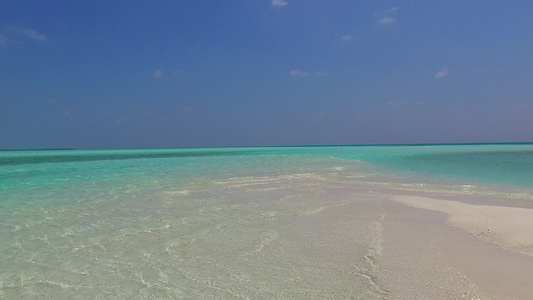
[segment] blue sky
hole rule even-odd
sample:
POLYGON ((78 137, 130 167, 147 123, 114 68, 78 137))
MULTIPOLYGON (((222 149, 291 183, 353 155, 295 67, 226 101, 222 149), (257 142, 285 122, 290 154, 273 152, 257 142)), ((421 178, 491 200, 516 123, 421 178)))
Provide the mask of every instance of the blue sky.
POLYGON ((285 0, 79 1, 23 1, 0 1, 0 149, 41 148, 133 148, 414 143, 511 142, 532 142, 533 135, 533 1, 397 1, 285 0))

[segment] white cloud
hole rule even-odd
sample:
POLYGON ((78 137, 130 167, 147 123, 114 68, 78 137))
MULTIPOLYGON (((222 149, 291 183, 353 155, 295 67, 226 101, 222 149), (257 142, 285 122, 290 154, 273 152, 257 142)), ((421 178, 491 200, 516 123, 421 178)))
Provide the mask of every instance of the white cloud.
POLYGON ((292 71, 291 69, 290 75, 296 77, 305 77, 309 76, 309 73, 298 69, 293 69, 292 71))
POLYGON ((426 101, 422 100, 416 101, 409 101, 405 100, 401 101, 397 101, 391 100, 392 101, 387 101, 385 104, 388 106, 397 108, 404 107, 418 107, 426 105, 426 101))
POLYGON ((323 77, 331 75, 329 73, 329 72, 322 71, 319 71, 315 72, 316 77, 317 76, 319 76, 323 77))
POLYGON ((8 43, 7 38, 4 36, 6 35, 0 34, 0 46, 6 46, 8 43))
POLYGON ((156 69, 154 73, 154 77, 157 78, 161 78, 163 76, 163 72, 162 69, 156 69))
POLYGON ((24 36, 29 39, 36 41, 43 42, 47 40, 48 38, 46 34, 40 33, 35 30, 15 27, 8 27, 8 31, 15 34, 24 36))
POLYGON ((118 119, 113 122, 113 125, 118 126, 122 126, 127 125, 128 122, 129 124, 129 119, 125 117, 122 117, 118 119))
POLYGON ((410 103, 407 101, 389 101, 385 103, 388 104, 386 105, 393 107, 399 107, 404 106, 410 103))
POLYGON ((445 68, 437 72, 434 76, 436 78, 443 78, 448 76, 449 74, 448 68, 445 68))
POLYGON ((272 0, 272 6, 278 7, 282 7, 288 5, 288 2, 287 2, 283 0, 272 0))
POLYGON ((24 30, 21 30, 21 33, 25 35, 29 38, 36 41, 45 41, 47 40, 47 36, 34 30, 28 29, 24 30))
POLYGON ((389 25, 394 24, 396 20, 394 16, 399 11, 399 7, 393 7, 383 11, 375 13, 375 17, 376 17, 379 24, 382 25, 389 25))
POLYGON ((185 71, 184 71, 180 69, 175 69, 173 72, 173 74, 177 75, 181 75, 185 74, 185 71))
POLYGON ((348 41, 352 41, 355 37, 356 36, 352 35, 349 34, 347 35, 342 36, 342 40, 348 42, 348 41))
POLYGON ((395 19, 393 17, 387 16, 385 16, 380 18, 379 17, 378 22, 383 25, 387 25, 391 24, 395 22, 395 19))

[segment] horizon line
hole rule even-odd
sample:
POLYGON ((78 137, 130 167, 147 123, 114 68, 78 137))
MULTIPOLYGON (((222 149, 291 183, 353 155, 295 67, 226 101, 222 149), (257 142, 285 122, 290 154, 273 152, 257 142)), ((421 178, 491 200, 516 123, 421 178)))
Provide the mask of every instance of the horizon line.
POLYGON ((355 144, 324 144, 314 145, 310 144, 304 145, 280 145, 274 146, 270 145, 256 146, 207 146, 193 147, 195 146, 177 147, 151 148, 75 148, 69 147, 61 148, 29 148, 7 149, 0 149, 0 152, 15 151, 74 151, 97 150, 160 150, 183 149, 202 149, 245 148, 286 148, 295 147, 293 148, 302 147, 353 147, 392 146, 431 146, 464 145, 498 145, 511 144, 515 145, 524 144, 533 144, 533 142, 470 142, 466 143, 397 143, 387 144, 383 143, 355 144))

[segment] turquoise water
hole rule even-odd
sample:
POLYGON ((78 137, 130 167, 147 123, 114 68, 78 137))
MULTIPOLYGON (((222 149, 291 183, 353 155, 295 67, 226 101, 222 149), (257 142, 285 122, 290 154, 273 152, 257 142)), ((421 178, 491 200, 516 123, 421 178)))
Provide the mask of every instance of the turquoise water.
MULTIPOLYGON (((478 186, 495 191, 501 190, 530 193, 533 188, 533 144, 499 144, 491 145, 287 147, 141 150, 41 151, 0 151, 0 299, 31 299, 54 298, 84 299, 107 298, 160 298, 179 299, 202 298, 241 298, 219 293, 223 290, 253 299, 313 297, 318 298, 343 290, 341 298, 356 294, 362 298, 389 299, 383 284, 366 278, 381 278, 375 261, 367 259, 379 253, 380 231, 374 227, 382 218, 382 212, 370 203, 387 195, 370 190, 354 192, 362 188, 350 184, 427 184, 455 188, 459 186, 478 186), (354 223, 356 230, 342 235, 353 235, 349 256, 344 256, 346 246, 311 253, 311 260, 323 263, 322 267, 305 267, 294 249, 314 240, 333 245, 327 234, 321 234, 305 218, 314 218, 329 208, 358 205, 352 213, 362 212, 359 218, 346 217, 342 224, 354 223), (361 282, 350 277, 354 267, 362 274, 361 282), (351 264, 352 270, 339 274, 334 272, 351 264), (354 191, 352 195, 338 192, 339 187, 354 191), (328 256, 335 250, 340 254, 333 262, 328 256), (278 249, 267 255, 263 249, 278 249), (318 284, 324 284, 320 290, 312 288, 318 284)), ((328 218, 323 225, 333 226, 328 218)))
POLYGON ((73 197, 38 197, 44 195, 57 193, 68 194, 64 191, 93 193, 93 189, 109 188, 116 189, 136 183, 137 187, 152 188, 185 184, 189 182, 222 178, 300 173, 324 173, 361 174, 369 180, 384 180, 404 182, 474 185, 480 184, 498 187, 532 189, 533 185, 533 144, 488 144, 482 145, 375 146, 291 147, 233 148, 122 150, 5 151, 0 153, 0 203, 10 200, 14 206, 32 202, 71 202, 73 197))
POLYGON ((311 158, 324 162, 331 158, 336 158, 361 161, 392 171, 410 175, 415 180, 442 180, 517 186, 529 188, 533 187, 533 144, 487 144, 480 145, 379 146, 294 147, 234 148, 224 148, 141 150, 33 151, 0 152, 0 191, 4 192, 19 187, 44 185, 66 181, 73 182, 133 178, 147 176, 156 178, 175 175, 184 178, 223 176, 230 174, 235 175, 290 171, 292 163, 311 158))

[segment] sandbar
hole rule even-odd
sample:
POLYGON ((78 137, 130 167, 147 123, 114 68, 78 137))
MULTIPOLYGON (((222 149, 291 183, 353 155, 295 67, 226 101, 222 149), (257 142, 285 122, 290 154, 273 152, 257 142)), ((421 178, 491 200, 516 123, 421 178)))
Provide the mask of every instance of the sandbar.
MULTIPOLYGON (((505 204, 511 199, 500 199, 499 203, 492 198, 491 205, 480 204, 482 198, 470 197, 466 195, 457 195, 449 199, 440 199, 438 195, 427 197, 415 193, 401 194, 396 191, 389 191, 392 193, 386 206, 389 221, 383 225, 391 232, 402 237, 395 243, 384 246, 396 247, 417 241, 422 245, 433 245, 438 258, 464 276, 467 281, 475 285, 476 297, 480 299, 533 299, 533 290, 530 284, 533 277, 533 209, 526 207, 512 207, 505 204)), ((413 252, 395 256, 396 261, 408 260, 412 263, 419 259, 411 256, 423 253, 419 247, 413 247, 413 252)), ((437 266, 431 262, 432 267, 437 266)))

